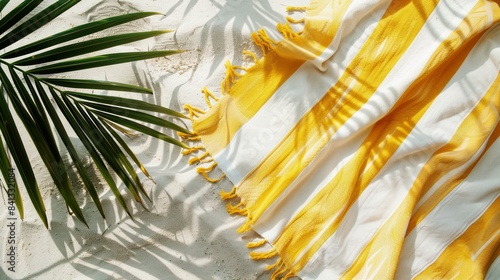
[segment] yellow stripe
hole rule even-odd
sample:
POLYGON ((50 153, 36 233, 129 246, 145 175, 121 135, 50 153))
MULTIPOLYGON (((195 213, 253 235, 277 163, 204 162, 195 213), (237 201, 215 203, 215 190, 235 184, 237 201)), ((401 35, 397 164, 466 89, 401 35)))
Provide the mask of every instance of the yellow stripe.
MULTIPOLYGON (((491 87, 479 103, 461 124, 452 138, 447 144, 434 153, 430 160, 425 164, 410 190, 408 195, 391 217, 389 221, 383 226, 368 245, 359 255, 351 267, 341 278, 346 279, 352 279, 363 269, 370 267, 374 269, 381 265, 382 258, 387 257, 385 266, 375 275, 370 276, 371 279, 378 279, 385 275, 387 277, 394 276, 404 237, 403 233, 407 228, 407 222, 410 218, 414 206, 422 189, 430 185, 428 178, 435 180, 434 174, 441 169, 445 171, 464 163, 488 140, 486 147, 490 146, 495 140, 500 132, 497 122, 497 117, 500 105, 492 102, 499 99, 498 89, 496 89, 500 81, 498 77, 491 87), (376 252, 380 257, 366 261, 376 252), (489 131, 496 131, 490 136, 489 131)), ((455 64, 450 67, 449 72, 454 73, 457 66, 461 64, 465 57, 467 50, 461 59, 455 60, 455 64)), ((449 73, 442 73, 445 75, 434 78, 435 83, 442 79, 447 80, 449 73)), ((470 43, 468 49, 475 44, 475 40, 470 43)), ((429 87, 435 87, 434 83, 429 83, 429 87)), ((413 227, 407 229, 409 233, 413 227)))
MULTIPOLYGON (((458 68, 468 52, 457 53, 451 60, 448 71, 439 77, 422 75, 430 81, 417 80, 409 89, 394 108, 398 108, 378 123, 362 146, 353 160, 345 166, 336 178, 314 198, 284 230, 285 234, 276 242, 275 246, 279 252, 285 252, 292 254, 291 261, 297 256, 304 247, 325 225, 327 218, 341 210, 345 212, 356 200, 368 184, 383 166, 418 121, 434 98, 442 89, 458 68), (357 182, 361 170, 359 166, 364 166, 373 160, 373 164, 363 174, 357 182), (398 124, 390 121, 404 119, 408 116, 412 116, 406 123, 398 124), (422 84, 427 84, 425 90, 416 94, 415 90, 422 84), (308 227, 308 232, 302 236, 300 228, 308 227), (376 139, 380 136, 389 135, 386 139, 376 139)), ((461 34, 462 38, 468 38, 463 31, 468 30, 471 23, 471 19, 465 19, 455 34, 451 35, 440 47, 429 61, 432 66, 438 65, 434 62, 441 56, 444 50, 449 50, 449 54, 461 47, 463 42, 455 39, 457 34, 461 34)), ((310 258, 333 233, 341 220, 341 215, 322 235, 295 265, 291 271, 295 272, 300 271, 310 258)), ((439 69, 426 67, 427 71, 441 73, 439 69)), ((469 35, 477 35, 478 30, 473 30, 475 34, 469 35)))
POLYGON ((484 279, 490 265, 496 257, 495 252, 500 244, 500 198, 497 198, 478 220, 473 223, 464 233, 447 247, 435 262, 414 278, 416 279, 484 279))
POLYGON ((330 1, 319 0, 321 1, 313 1, 307 11, 307 18, 302 35, 292 39, 280 41, 273 51, 267 54, 252 67, 233 86, 227 95, 222 96, 218 102, 205 114, 193 121, 193 129, 200 136, 205 147, 214 155, 218 153, 225 148, 242 125, 254 116, 261 107, 286 80, 308 59, 313 59, 324 51, 328 46, 339 27, 340 21, 351 1, 346 1, 330 9, 324 9, 330 1), (325 11, 331 13, 325 15, 325 11))

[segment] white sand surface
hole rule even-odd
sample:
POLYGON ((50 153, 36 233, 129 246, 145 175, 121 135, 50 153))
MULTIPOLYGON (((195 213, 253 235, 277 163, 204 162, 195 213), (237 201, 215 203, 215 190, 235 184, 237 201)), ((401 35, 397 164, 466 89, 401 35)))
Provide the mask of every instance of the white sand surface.
MULTIPOLYGON (((67 213, 64 203, 40 159, 28 140, 32 165, 37 175, 46 207, 51 229, 46 230, 25 194, 25 220, 17 222, 15 234, 17 249, 15 272, 8 271, 7 256, 9 231, 7 226, 6 196, 2 196, 0 237, 1 261, 0 279, 267 279, 270 275, 263 272, 266 265, 272 264, 274 260, 257 262, 250 260, 246 243, 256 237, 252 232, 240 235, 234 231, 243 223, 243 217, 230 217, 225 210, 225 203, 220 201, 219 190, 231 190, 232 185, 227 179, 213 185, 205 181, 187 162, 188 158, 180 155, 180 149, 155 139, 139 135, 128 142, 155 179, 156 185, 142 176, 146 188, 154 203, 148 205, 149 211, 132 202, 123 185, 120 186, 133 211, 134 220, 130 219, 116 202, 114 196, 107 186, 95 176, 107 219, 102 220, 94 204, 86 194, 79 180, 74 178, 74 188, 89 223, 90 229, 67 213)), ((121 31, 171 29, 175 32, 152 39, 117 48, 116 51, 175 49, 183 49, 187 51, 176 56, 64 75, 78 78, 107 79, 144 85, 154 89, 154 95, 142 99, 178 110, 187 103, 206 108, 205 102, 199 91, 205 86, 220 93, 220 83, 224 75, 224 62, 229 60, 238 65, 251 63, 241 56, 241 51, 247 49, 259 52, 250 39, 250 32, 263 28, 276 35, 275 25, 286 17, 286 5, 305 5, 307 0, 286 1, 282 0, 259 1, 243 0, 131 0, 127 1, 109 0, 85 0, 28 38, 32 41, 76 25, 109 16, 137 11, 156 11, 165 14, 123 25, 121 31)), ((20 0, 9 3, 11 9, 20 0)), ((93 167, 86 156, 89 170, 93 167)), ((111 35, 116 30, 106 31, 111 35)))

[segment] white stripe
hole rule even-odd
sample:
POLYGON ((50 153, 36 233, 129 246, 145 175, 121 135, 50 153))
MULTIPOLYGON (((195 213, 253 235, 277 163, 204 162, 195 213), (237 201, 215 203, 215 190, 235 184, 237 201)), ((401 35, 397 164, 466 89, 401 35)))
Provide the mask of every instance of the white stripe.
POLYGON ((500 257, 499 255, 491 265, 489 269, 485 278, 485 280, 496 280, 500 279, 500 257))
POLYGON ((441 178, 421 197, 416 205, 413 210, 412 214, 417 212, 424 203, 434 195, 436 191, 437 191, 447 182, 453 179, 462 174, 475 162, 476 162, 479 157, 484 149, 487 143, 485 141, 478 150, 475 151, 474 155, 463 164, 453 169, 448 170, 446 174, 441 178))
MULTIPOLYGON (((231 181, 236 185, 267 156, 295 125, 325 94, 338 80, 345 68, 340 70, 338 65, 330 63, 324 73, 318 74, 317 68, 311 61, 307 61, 288 79, 282 85, 251 119, 240 128, 226 148, 213 157, 231 181)), ((358 50, 355 46, 361 47, 367 38, 367 31, 358 28, 350 34, 346 32, 337 35, 346 37, 340 40, 353 43, 346 54, 338 55, 339 59, 335 60, 339 65, 348 65, 358 50)), ((381 1, 372 0, 361 3, 356 2, 351 5, 346 13, 349 18, 353 10, 357 11, 359 5, 366 7, 369 4, 377 7, 388 0, 381 1)), ((380 17, 375 18, 376 15, 370 15, 369 23, 377 22, 380 17)), ((337 50, 337 38, 328 49, 337 50)))
POLYGON ((409 279, 416 276, 435 261, 443 251, 486 211, 489 206, 500 196, 500 187, 497 176, 500 172, 500 165, 497 160, 500 156, 500 138, 487 151, 466 179, 443 199, 417 226, 405 239, 396 278, 401 279, 409 279))
MULTIPOLYGON (((409 136, 394 155, 381 173, 365 191, 344 218, 343 222, 337 231, 323 246, 298 275, 305 279, 311 279, 324 277, 329 278, 339 276, 350 267, 357 256, 407 195, 408 190, 423 164, 434 151, 449 140, 456 128, 496 77, 491 77, 499 71, 490 61, 475 71, 477 66, 472 58, 467 66, 461 69, 444 92, 440 95, 409 136), (479 82, 478 86, 473 89, 464 89, 462 82, 475 82, 479 79, 483 81, 489 80, 489 84, 479 82), (330 266, 318 275, 314 271, 321 271, 321 267, 330 266), (483 75, 489 71, 492 75, 483 75), (448 116, 441 115, 444 111, 448 116)), ((433 13, 430 18, 410 49, 405 55, 412 57, 417 53, 426 62, 428 58, 421 48, 412 48, 418 44, 427 43, 425 49, 432 53, 440 42, 430 43, 435 35, 434 30, 442 30, 441 37, 444 38, 462 21, 456 11, 449 10, 449 6, 440 2, 434 13, 447 16, 447 27, 437 28, 436 24, 441 25, 433 13)), ((463 3, 464 9, 471 8, 474 4, 463 3)), ((484 52, 484 48, 476 51, 479 55, 484 52)), ((468 10, 462 10, 462 19, 466 14, 468 10)), ((393 70, 397 70, 400 65, 405 66, 399 63, 393 70)), ((399 62, 405 62, 404 57, 399 62)), ((407 71, 401 71, 408 75, 407 71)))

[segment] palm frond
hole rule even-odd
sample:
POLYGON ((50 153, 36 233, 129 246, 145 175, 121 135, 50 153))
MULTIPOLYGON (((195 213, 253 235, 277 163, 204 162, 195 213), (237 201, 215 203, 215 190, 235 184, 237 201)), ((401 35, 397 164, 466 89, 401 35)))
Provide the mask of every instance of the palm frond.
POLYGON ((74 27, 31 43, 21 46, 0 56, 0 58, 13 58, 25 55, 34 52, 46 49, 47 48, 79 38, 99 32, 119 25, 151 16, 157 15, 161 15, 160 13, 152 12, 138 12, 129 14, 112 17, 74 27))
MULTIPOLYGON (((60 0, 35 15, 0 38, 0 50, 22 39, 32 33, 64 12, 79 2, 81 0, 60 0)), ((21 17, 24 17, 44 0, 26 0, 17 7, 21 7, 24 3, 29 2, 26 6, 17 13, 12 18, 14 24, 20 21, 21 17)), ((7 29, 11 27, 12 22, 8 21, 7 29)), ((0 27, 0 32, 4 32, 1 29, 5 26, 0 27)), ((6 16, 7 17, 15 11, 15 10, 6 16)))
POLYGON ((85 54, 117 46, 160 35, 171 32, 171 30, 166 30, 164 31, 156 31, 140 32, 110 36, 108 37, 95 39, 77 43, 61 47, 32 56, 13 63, 21 66, 52 62, 58 60, 69 58, 79 55, 85 54))
POLYGON ((160 57, 163 57, 184 52, 176 50, 177 51, 160 51, 138 52, 133 52, 117 53, 97 56, 61 62, 43 66, 27 71, 32 74, 54 74, 81 70, 112 65, 160 57))
MULTIPOLYGON (((78 0, 60 0, 34 15, 30 15, 44 0, 25 0, 0 19, 0 49, 4 50, 16 42, 15 48, 0 55, 0 170, 6 182, 13 167, 18 170, 32 204, 46 227, 48 222, 38 184, 26 150, 26 142, 15 121, 19 118, 32 140, 54 183, 71 213, 87 226, 84 214, 73 192, 68 172, 73 167, 103 218, 105 214, 97 191, 74 144, 67 133, 69 125, 89 154, 90 159, 108 185, 127 214, 132 216, 120 191, 119 182, 114 179, 111 172, 115 173, 135 200, 142 205, 143 197, 150 200, 136 171, 137 166, 147 178, 153 180, 144 166, 117 132, 128 133, 130 129, 152 136, 181 147, 187 147, 184 143, 149 126, 154 126, 190 134, 189 130, 166 118, 186 118, 182 114, 167 108, 130 98, 71 91, 67 89, 120 91, 152 95, 152 90, 139 86, 110 81, 45 77, 51 74, 75 71, 173 55, 182 51, 176 50, 112 53, 81 58, 80 56, 171 32, 167 30, 129 33, 84 40, 87 36, 128 22, 159 14, 152 12, 140 12, 112 17, 75 27, 28 44, 20 45, 24 38, 79 2, 78 0), (64 161, 64 153, 70 154, 71 162, 64 161), (61 45, 72 40, 80 42, 61 45), (58 139, 63 143, 61 148, 57 144, 58 139), (25 66, 35 66, 29 69, 25 66)), ((24 213, 19 187, 15 183, 15 203, 23 219, 24 213)), ((0 12, 7 5, 8 1, 0 1, 0 12)))

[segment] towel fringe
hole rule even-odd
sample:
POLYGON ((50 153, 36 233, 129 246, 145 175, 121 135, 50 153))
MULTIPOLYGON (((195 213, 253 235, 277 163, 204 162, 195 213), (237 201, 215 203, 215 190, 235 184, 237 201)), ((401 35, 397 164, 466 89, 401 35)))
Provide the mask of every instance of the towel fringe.
POLYGON ((278 254, 276 250, 273 247, 272 249, 266 252, 250 252, 250 255, 251 259, 256 260, 270 259, 278 254))
POLYGON ((300 36, 300 32, 295 32, 289 24, 290 23, 283 24, 279 23, 277 26, 278 31, 286 38, 284 39, 290 40, 300 36))
POLYGON ((232 86, 235 82, 237 77, 238 79, 244 75, 235 70, 242 70, 247 72, 248 68, 240 66, 234 65, 232 65, 230 61, 226 61, 225 65, 226 71, 226 75, 224 79, 221 83, 221 85, 222 93, 225 94, 229 92, 232 86))
POLYGON ((198 173, 203 172, 209 173, 210 172, 217 166, 217 163, 214 161, 212 161, 211 165, 210 165, 206 167, 197 167, 196 169, 198 173))
POLYGON ((280 257, 274 264, 266 266, 265 271, 269 271, 274 269, 280 265, 281 265, 282 261, 282 260, 280 257))
POLYGON ((206 87, 205 87, 200 91, 204 94, 204 98, 206 103, 209 108, 213 107, 212 106, 210 99, 211 98, 215 101, 217 102, 219 99, 206 87))
POLYGON ((184 149, 180 152, 184 155, 188 155, 203 149, 205 148, 202 146, 194 146, 192 147, 191 147, 187 149, 184 149))
POLYGON ((305 18, 295 19, 289 16, 287 16, 286 19, 288 22, 294 24, 303 23, 305 22, 305 18))
POLYGON ((177 132, 177 134, 182 140, 193 141, 198 141, 200 140, 198 135, 195 133, 194 132, 190 134, 185 133, 181 132, 177 132))
POLYGON ((298 11, 302 12, 306 11, 307 7, 305 6, 287 6, 286 9, 287 12, 291 12, 298 11))
POLYGON ((189 117, 191 121, 194 121, 194 119, 200 117, 200 115, 204 114, 206 112, 201 109, 193 106, 189 104, 184 104, 183 108, 189 112, 189 117))
POLYGON ((206 150, 203 154, 197 157, 190 158, 188 161, 189 165, 194 165, 192 164, 199 163, 209 162, 212 160, 206 161, 201 161, 204 159, 210 156, 209 155, 209 154, 206 150))
POLYGON ((257 63, 258 59, 256 54, 253 52, 246 50, 244 50, 243 49, 242 54, 250 57, 254 60, 253 61, 254 64, 257 63))
MULTIPOLYGON (((205 86, 201 91, 208 109, 213 108, 212 102, 219 101, 220 96, 231 94, 231 90, 237 81, 252 68, 248 67, 234 65, 229 61, 225 62, 226 71, 225 76, 220 85, 221 91, 218 97, 205 86)), ((220 190, 220 196, 223 201, 230 200, 235 200, 226 204, 226 209, 229 214, 236 214, 246 216, 246 223, 237 229, 238 234, 251 230, 254 220, 243 202, 238 198, 236 185, 228 192, 220 190)), ((271 38, 265 30, 262 29, 252 33, 251 37, 256 46, 261 48, 262 56, 248 50, 243 50, 241 55, 246 56, 252 59, 254 64, 258 63, 259 57, 265 56, 275 49, 279 42, 271 38)), ((219 178, 213 178, 208 175, 217 167, 217 164, 208 151, 204 151, 200 156, 189 158, 188 162, 191 166, 193 164, 210 163, 209 165, 196 167, 196 171, 210 183, 217 183, 227 175, 223 173, 219 178)), ((305 17, 297 20, 287 15, 285 24, 278 23, 276 27, 285 40, 292 40, 301 35, 302 32, 296 32, 292 26, 294 24, 300 24, 305 22, 305 17)), ((287 279, 296 275, 288 269, 281 256, 275 264, 267 266, 265 270, 274 270, 270 279, 277 279, 284 275, 281 279, 287 279)), ((254 260, 259 260, 270 259, 278 255, 277 249, 273 248, 271 250, 262 252, 250 252, 250 258, 254 260)), ((189 114, 189 118, 193 121, 206 113, 206 111, 188 104, 183 107, 189 114)), ((184 155, 189 155, 206 149, 201 145, 189 147, 181 152, 184 155)), ((258 248, 264 245, 268 242, 265 238, 246 243, 248 248, 258 248)), ((192 134, 178 133, 183 140, 192 141, 200 141, 200 136, 196 134, 192 134)), ((287 12, 302 12, 306 11, 306 6, 287 6, 287 12)))
POLYGON ((253 32, 251 36, 253 40, 254 43, 261 48, 262 53, 264 56, 270 52, 272 50, 273 50, 278 42, 269 37, 268 33, 263 29, 261 29, 256 32, 253 32))
POLYGON ((261 246, 267 243, 267 240, 265 239, 261 239, 257 241, 250 242, 247 244, 247 248, 256 248, 261 246))
POLYGON ((251 230, 251 222, 250 215, 249 217, 247 212, 247 219, 244 225, 240 226, 237 230, 238 233, 243 233, 248 231, 251 230))
POLYGON ((212 161, 212 164, 206 167, 197 167, 196 170, 199 174, 203 176, 208 182, 212 183, 216 183, 222 180, 225 176, 225 174, 223 174, 218 178, 212 178, 208 176, 208 173, 212 171, 217 165, 218 164, 214 161, 212 161))
POLYGON ((220 177, 216 178, 209 177, 206 173, 202 173, 198 172, 200 174, 209 182, 212 183, 217 183, 221 181, 225 178, 226 175, 224 174, 223 173, 220 177))
POLYGON ((272 274, 270 279, 273 280, 277 279, 281 274, 286 273, 288 269, 283 261, 281 261, 281 262, 274 271, 274 273, 272 274))
POLYGON ((234 198, 237 196, 236 191, 236 187, 234 186, 230 192, 226 192, 223 190, 220 191, 220 195, 222 200, 226 200, 234 198))
POLYGON ((178 136, 183 140, 195 142, 200 141, 200 137, 195 133, 191 134, 187 134, 182 132, 177 132, 178 136))
MULTIPOLYGON (((211 183, 215 183, 219 182, 225 178, 226 174, 222 173, 218 178, 213 178, 208 175, 211 171, 213 171, 218 164, 215 161, 211 156, 208 151, 204 151, 200 156, 193 157, 188 160, 189 165, 197 164, 210 163, 210 165, 206 166, 200 166, 196 168, 196 172, 202 176, 206 180, 211 183)), ((190 148, 184 149, 180 152, 185 156, 190 155, 197 152, 201 151, 205 149, 205 147, 201 145, 196 146, 191 146, 190 148)), ((180 137, 184 140, 195 141, 200 141, 199 136, 191 136, 188 134, 178 133, 180 137)))
POLYGON ((229 214, 236 214, 243 215, 247 215, 247 210, 244 206, 242 202, 238 203, 238 204, 233 206, 231 202, 230 202, 226 204, 226 209, 229 214))

